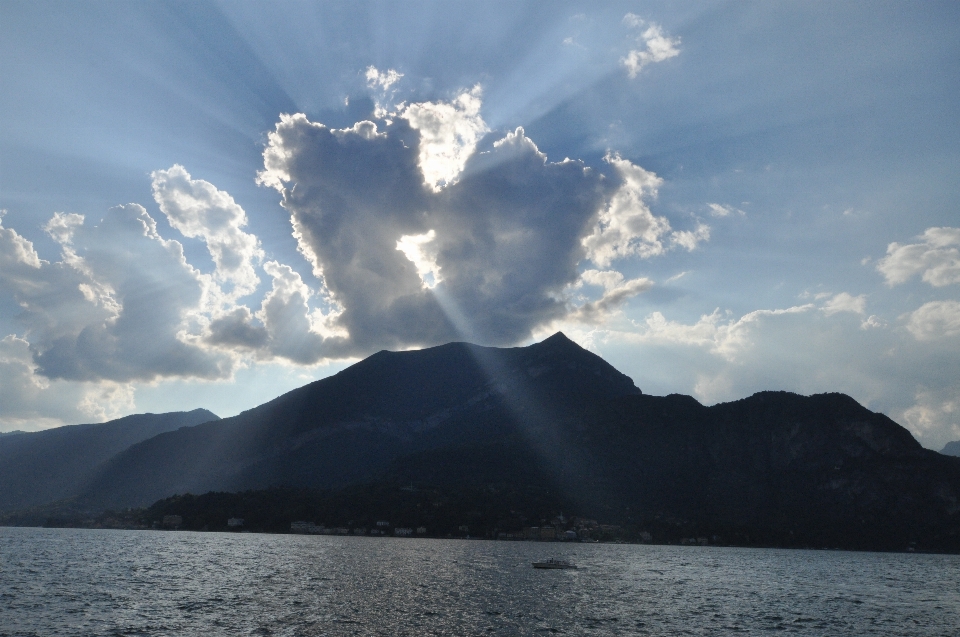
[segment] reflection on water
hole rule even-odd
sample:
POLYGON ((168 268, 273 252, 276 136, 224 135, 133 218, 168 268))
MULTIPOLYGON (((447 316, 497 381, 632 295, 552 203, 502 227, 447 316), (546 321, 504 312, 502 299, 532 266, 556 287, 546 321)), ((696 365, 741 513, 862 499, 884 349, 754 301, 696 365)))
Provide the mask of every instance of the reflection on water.
POLYGON ((960 635, 960 556, 587 544, 566 544, 350 537, 0 528, 0 635, 515 635, 565 634, 574 635, 715 635, 774 632, 807 635, 960 635), (578 563, 580 570, 534 570, 530 562, 554 556, 578 563))

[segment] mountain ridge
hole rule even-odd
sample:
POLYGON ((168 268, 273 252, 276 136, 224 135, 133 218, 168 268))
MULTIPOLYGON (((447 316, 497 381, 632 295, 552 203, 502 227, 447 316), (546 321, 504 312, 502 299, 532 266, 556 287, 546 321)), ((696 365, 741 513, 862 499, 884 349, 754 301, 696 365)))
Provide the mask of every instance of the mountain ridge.
POLYGON ((164 432, 220 418, 206 409, 196 409, 188 412, 172 412, 161 414, 136 414, 106 422, 70 425, 34 432, 26 432, 0 437, 0 512, 21 509, 72 496, 80 492, 93 475, 97 466, 131 445, 164 432))
POLYGON ((720 533, 747 545, 759 538, 775 538, 784 545, 844 546, 854 548, 903 548, 912 544, 939 550, 960 550, 960 460, 924 449, 903 427, 838 392, 807 396, 772 390, 727 403, 705 406, 686 395, 651 396, 642 393, 630 378, 560 334, 524 348, 491 348, 459 342, 408 352, 379 352, 327 378, 315 381, 237 416, 164 433, 137 442, 102 464, 78 496, 90 507, 141 507, 176 494, 252 491, 275 488, 340 492, 376 484, 379 493, 414 484, 450 494, 512 493, 520 501, 561 503, 565 510, 619 524, 673 524, 720 533))

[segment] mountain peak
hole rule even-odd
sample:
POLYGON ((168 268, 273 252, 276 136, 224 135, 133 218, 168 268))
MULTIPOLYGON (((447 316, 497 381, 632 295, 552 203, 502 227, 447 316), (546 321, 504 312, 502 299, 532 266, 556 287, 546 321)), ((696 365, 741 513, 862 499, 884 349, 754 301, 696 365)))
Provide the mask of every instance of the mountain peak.
POLYGON ((587 350, 568 337, 563 332, 559 331, 551 336, 537 343, 532 344, 527 347, 534 351, 544 349, 556 352, 562 352, 566 354, 570 354, 589 351, 587 350))

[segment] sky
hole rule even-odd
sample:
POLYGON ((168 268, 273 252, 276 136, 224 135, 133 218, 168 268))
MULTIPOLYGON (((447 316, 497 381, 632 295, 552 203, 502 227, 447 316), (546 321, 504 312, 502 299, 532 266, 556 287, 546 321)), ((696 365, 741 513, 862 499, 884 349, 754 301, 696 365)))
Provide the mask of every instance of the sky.
POLYGON ((231 416, 384 349, 414 349, 458 340, 503 347, 530 344, 560 330, 629 375, 646 394, 688 393, 709 406, 767 390, 845 393, 909 429, 925 447, 937 449, 960 436, 960 6, 954 2, 536 2, 430 3, 294 2, 0 2, 0 431, 35 430, 138 413, 204 409, 231 416))

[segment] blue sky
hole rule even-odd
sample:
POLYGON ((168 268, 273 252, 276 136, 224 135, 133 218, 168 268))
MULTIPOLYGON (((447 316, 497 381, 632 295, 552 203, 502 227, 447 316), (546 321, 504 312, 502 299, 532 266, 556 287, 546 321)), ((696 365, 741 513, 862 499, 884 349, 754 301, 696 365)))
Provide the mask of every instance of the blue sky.
POLYGON ((0 278, 0 430, 35 429, 141 412, 208 408, 223 416, 238 413, 380 349, 414 348, 460 339, 499 345, 527 344, 560 329, 628 374, 647 393, 688 393, 709 405, 773 388, 808 393, 840 390, 901 423, 932 449, 960 437, 960 12, 957 3, 667 2, 553 3, 230 3, 174 2, 20 3, 0 1, 0 278))

